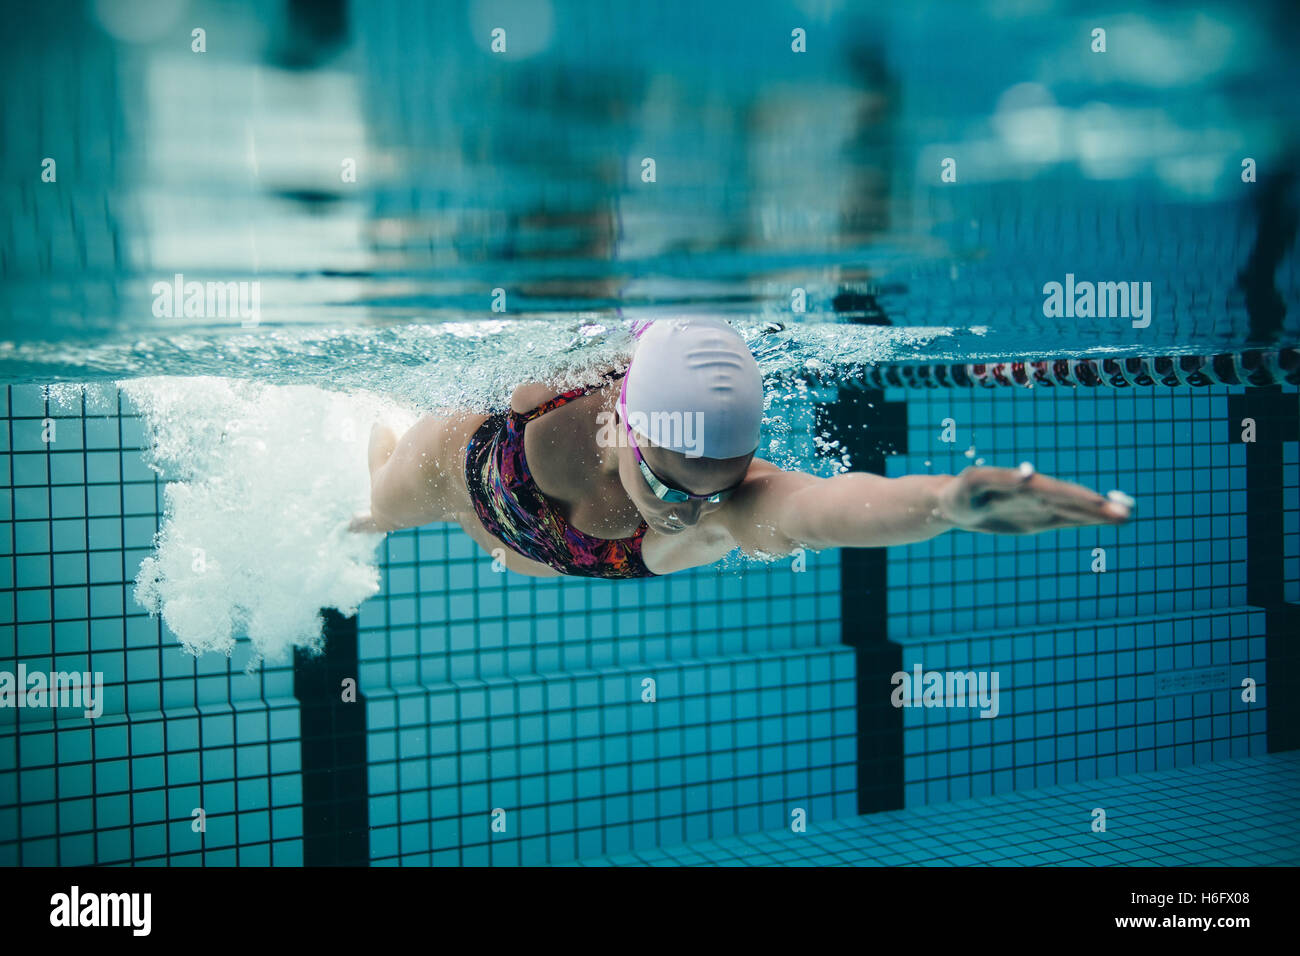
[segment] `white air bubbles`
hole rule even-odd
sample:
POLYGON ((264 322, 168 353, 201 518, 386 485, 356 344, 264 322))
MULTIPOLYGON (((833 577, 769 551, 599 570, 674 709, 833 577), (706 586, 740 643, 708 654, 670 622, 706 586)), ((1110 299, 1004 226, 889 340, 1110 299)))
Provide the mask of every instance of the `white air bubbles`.
POLYGON ((382 419, 400 433, 416 416, 368 395, 350 396, 307 386, 260 386, 253 383, 204 377, 143 379, 120 383, 124 394, 140 412, 145 430, 147 463, 170 480, 165 489, 165 514, 152 555, 142 562, 136 580, 135 599, 152 613, 158 614, 190 653, 231 652, 237 639, 246 635, 254 647, 250 667, 262 660, 284 660, 292 647, 320 648, 322 608, 336 608, 347 616, 380 587, 374 552, 380 537, 346 530, 353 514, 369 510, 369 481, 366 452, 370 422, 382 419), (342 441, 337 424, 347 417, 359 423, 342 441), (193 549, 202 549, 203 564, 196 568, 193 549))

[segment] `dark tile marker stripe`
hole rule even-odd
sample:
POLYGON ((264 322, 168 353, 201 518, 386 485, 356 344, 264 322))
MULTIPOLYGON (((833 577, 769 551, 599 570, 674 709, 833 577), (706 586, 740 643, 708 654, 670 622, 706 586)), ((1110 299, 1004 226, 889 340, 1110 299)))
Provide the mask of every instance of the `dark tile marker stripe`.
POLYGON ((1241 441, 1242 419, 1251 418, 1256 422, 1256 442, 1246 444, 1247 574, 1247 601, 1266 611, 1267 746, 1269 752, 1300 749, 1300 607, 1284 601, 1284 557, 1283 442, 1300 440, 1300 420, 1296 394, 1276 387, 1251 388, 1246 393, 1229 396, 1228 441, 1241 441))
POLYGON ((294 693, 300 704, 304 864, 310 866, 366 866, 370 863, 365 702, 359 691, 355 703, 342 702, 342 680, 358 678, 358 638, 356 617, 346 618, 331 608, 324 611, 325 654, 314 658, 296 649, 294 660, 294 693))
MULTIPOLYGON (((841 642, 854 648, 856 657, 858 814, 903 808, 903 712, 891 705, 892 675, 902 669, 902 647, 887 639, 887 582, 885 549, 841 549, 841 642)), ((837 403, 821 406, 822 422, 849 452, 853 470, 885 474, 885 460, 891 450, 906 454, 906 404, 886 402, 882 391, 868 390, 860 392, 842 391, 837 403)))

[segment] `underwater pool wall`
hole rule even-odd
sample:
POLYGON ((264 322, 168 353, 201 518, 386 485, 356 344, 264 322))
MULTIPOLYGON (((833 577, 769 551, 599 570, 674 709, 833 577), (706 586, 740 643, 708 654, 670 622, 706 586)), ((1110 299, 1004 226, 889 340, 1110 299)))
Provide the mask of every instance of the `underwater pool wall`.
MULTIPOLYGON (((36 387, 6 387, 0 569, 0 669, 98 670, 107 680, 105 714, 91 721, 76 711, 0 710, 0 862, 11 864, 447 863, 494 864, 561 862, 788 827, 798 809, 814 824, 872 809, 887 810, 1296 748, 1295 682, 1294 618, 1300 571, 1295 386, 1263 388, 887 390, 867 395, 878 428, 856 464, 892 473, 960 470, 972 445, 994 465, 1030 459, 1042 470, 1136 496, 1136 520, 1127 527, 1068 531, 1019 539, 953 533, 909 548, 807 555, 803 572, 790 561, 744 570, 710 569, 644 582, 528 579, 497 572, 460 532, 436 525, 390 535, 381 548, 383 590, 351 620, 331 614, 327 656, 243 672, 246 650, 194 659, 131 598, 135 574, 157 527, 163 482, 139 460, 140 424, 112 387, 89 388, 83 410, 52 409, 36 387), (974 708, 892 707, 895 672, 998 670, 999 716, 982 719, 974 708), (1263 423, 1259 443, 1240 442, 1243 407, 1263 423), (343 674, 358 676, 358 705, 341 703, 336 688, 343 674), (942 419, 960 422, 959 442, 939 441, 942 419), (1256 701, 1241 701, 1240 679, 1256 681, 1256 701), (56 442, 41 441, 47 418, 56 422, 56 442), (1092 570, 1102 547, 1107 570, 1092 570)), ((788 413, 796 454, 811 454, 812 434, 852 405, 845 394, 817 393, 823 412, 788 413)))
POLYGON ((103 714, 90 720, 78 709, 0 709, 0 863, 28 865, 114 864, 173 865, 293 864, 302 862, 302 799, 299 715, 291 665, 268 666, 248 676, 246 643, 229 659, 219 655, 188 656, 170 633, 133 601, 134 577, 158 527, 163 485, 140 458, 144 433, 114 386, 89 387, 82 406, 71 412, 48 404, 38 386, 0 388, 5 424, 0 525, 0 671, 101 671, 104 681, 103 714))
POLYGON ((889 389, 884 396, 907 404, 908 449, 888 462, 888 475, 934 469, 953 472, 988 453, 990 464, 1009 466, 1028 459, 1041 471, 1100 489, 1120 488, 1137 498, 1136 519, 1125 526, 1065 530, 1026 538, 952 534, 888 552, 889 637, 903 647, 902 670, 999 673, 1002 694, 997 718, 982 718, 975 707, 904 707, 905 789, 908 806, 1249 756, 1296 747, 1296 713, 1287 700, 1296 677, 1294 643, 1300 528, 1296 487, 1296 390, 1287 385, 1260 389, 1237 387, 889 389), (1242 420, 1248 412, 1259 420, 1257 442, 1242 442, 1242 420), (945 419, 960 423, 955 442, 943 442, 945 419))

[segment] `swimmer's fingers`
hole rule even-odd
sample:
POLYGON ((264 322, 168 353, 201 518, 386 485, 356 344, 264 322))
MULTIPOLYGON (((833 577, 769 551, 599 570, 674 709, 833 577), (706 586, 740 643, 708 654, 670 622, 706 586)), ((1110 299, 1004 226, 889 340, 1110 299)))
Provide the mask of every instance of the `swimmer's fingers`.
POLYGON ((1075 526, 1095 524, 1121 524, 1128 519, 1130 512, 1128 507, 1121 502, 1111 500, 1079 484, 1057 480, 1041 474, 1032 474, 1024 483, 1025 490, 1031 493, 1046 505, 1062 522, 1061 526, 1075 526))
POLYGON ((1028 480, 1034 476, 1033 472, 1026 473, 1013 469, 977 466, 972 466, 964 469, 957 478, 968 497, 968 505, 974 509, 983 508, 999 500, 1005 499, 1024 490, 1028 480))
POLYGON ((1006 469, 972 466, 965 469, 948 482, 939 495, 938 510, 956 525, 974 530, 985 530, 988 525, 1002 526, 998 516, 1006 501, 1014 495, 1020 482, 1020 475, 1006 469))
POLYGON ((961 527, 990 533, 1013 534, 1030 534, 1059 528, 1104 524, 1118 524, 1127 520, 1130 510, 1122 503, 1110 500, 1080 485, 1051 478, 1037 473, 1029 465, 1016 469, 973 467, 965 469, 941 499, 941 509, 961 527))
POLYGON ((1021 469, 987 468, 969 468, 960 476, 967 481, 971 494, 970 505, 977 509, 1028 494, 1051 513, 1076 523, 1116 523, 1127 519, 1129 511, 1122 503, 1112 501, 1081 485, 1052 478, 1022 466, 1021 469))

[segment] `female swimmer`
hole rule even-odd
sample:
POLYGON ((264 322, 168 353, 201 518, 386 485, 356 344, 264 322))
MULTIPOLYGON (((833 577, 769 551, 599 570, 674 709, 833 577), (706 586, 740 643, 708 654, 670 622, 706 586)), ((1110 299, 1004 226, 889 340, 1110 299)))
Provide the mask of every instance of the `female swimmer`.
POLYGON ((722 321, 682 318, 642 324, 632 357, 624 374, 608 373, 598 384, 561 393, 536 382, 517 387, 506 412, 490 415, 467 412, 426 415, 400 437, 384 425, 376 425, 370 437, 371 511, 352 520, 353 532, 385 532, 440 521, 453 521, 510 570, 534 576, 649 577, 714 563, 737 547, 749 555, 780 556, 802 549, 881 547, 921 541, 953 529, 1002 534, 1026 534, 1073 526, 1124 523, 1133 502, 1116 491, 1110 497, 1036 473, 1028 463, 1017 469, 970 466, 957 475, 911 475, 893 478, 855 471, 827 478, 781 469, 756 457, 763 406, 761 372, 742 338, 722 321))

